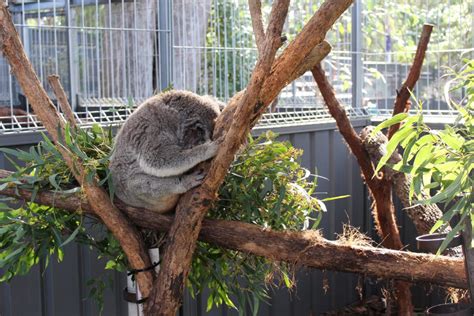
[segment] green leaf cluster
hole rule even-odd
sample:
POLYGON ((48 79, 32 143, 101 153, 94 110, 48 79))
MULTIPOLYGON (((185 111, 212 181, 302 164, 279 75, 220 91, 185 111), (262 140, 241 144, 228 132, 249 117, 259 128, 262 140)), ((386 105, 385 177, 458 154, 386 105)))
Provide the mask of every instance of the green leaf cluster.
MULTIPOLYGON (((209 213, 209 217, 228 220, 242 221, 259 225, 276 230, 302 230, 317 227, 322 215, 320 202, 311 196, 316 186, 316 182, 307 180, 310 175, 308 170, 302 168, 298 161, 302 151, 292 147, 290 143, 275 141, 275 135, 270 132, 255 140, 249 138, 248 145, 236 158, 219 192, 219 200, 209 213)), ((279 283, 289 288, 293 287, 292 266, 282 262, 276 263, 264 258, 212 246, 199 241, 189 278, 188 288, 193 296, 206 286, 209 290, 207 309, 224 304, 230 307, 237 307, 243 316, 248 306, 254 315, 258 312, 260 302, 267 300, 269 289, 279 283)))
POLYGON ((375 131, 399 122, 405 123, 387 144, 387 152, 378 165, 377 170, 384 166, 393 152, 399 145, 403 150, 403 159, 391 168, 412 175, 412 180, 409 194, 415 199, 414 203, 425 204, 431 204, 438 203, 444 206, 445 214, 432 228, 433 232, 448 225, 454 216, 459 216, 460 221, 452 230, 437 252, 442 253, 453 237, 463 229, 467 220, 474 224, 474 204, 473 195, 474 177, 473 173, 474 163, 474 60, 465 60, 466 64, 460 72, 453 74, 454 78, 450 82, 446 89, 448 98, 451 91, 463 88, 465 97, 457 102, 449 99, 450 104, 459 111, 459 115, 452 126, 447 126, 442 130, 434 130, 425 123, 422 111, 417 115, 400 114, 380 124, 375 131))
POLYGON ((63 247, 76 238, 79 233, 83 232, 84 228, 81 224, 81 215, 62 212, 55 212, 53 208, 44 206, 40 206, 33 203, 28 203, 21 208, 16 209, 12 209, 4 203, 0 203, 0 268, 4 271, 0 278, 0 282, 7 281, 17 275, 25 275, 34 265, 38 264, 40 259, 44 261, 45 266, 47 266, 52 255, 56 255, 58 262, 62 261, 64 256, 63 247))

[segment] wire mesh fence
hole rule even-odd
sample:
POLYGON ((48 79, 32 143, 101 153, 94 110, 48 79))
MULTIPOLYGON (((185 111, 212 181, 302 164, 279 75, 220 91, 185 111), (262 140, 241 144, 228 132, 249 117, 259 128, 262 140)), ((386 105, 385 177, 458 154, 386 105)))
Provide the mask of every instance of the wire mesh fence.
MULTIPOLYGON (((97 123, 118 124, 124 120, 136 105, 146 98, 168 87, 191 90, 201 94, 212 94, 225 102, 246 86, 257 58, 257 53, 246 0, 40 0, 15 0, 10 3, 10 9, 28 55, 43 84, 54 100, 47 83, 47 75, 59 74, 78 119, 84 124, 97 123)), ((423 109, 431 114, 440 115, 453 114, 443 97, 442 92, 450 68, 456 69, 464 58, 474 58, 474 3, 469 0, 448 0, 447 4, 433 0, 365 0, 355 1, 355 5, 343 15, 327 35, 327 40, 334 46, 331 53, 322 63, 342 103, 359 115, 375 114, 382 115, 390 113, 397 91, 408 73, 423 22, 435 23, 435 27, 421 76, 414 93, 424 104, 423 109)), ((299 121, 303 118, 317 120, 327 115, 311 74, 309 71, 284 89, 269 110, 267 123, 278 113, 289 122, 299 121), (313 111, 313 115, 300 115, 302 111, 307 114, 313 111)), ((28 103, 4 59, 0 56, 0 133, 27 131, 40 128, 28 103)), ((291 4, 284 32, 289 42, 295 37, 323 1, 317 0, 294 0, 291 4)), ((268 18, 271 1, 263 1, 263 19, 268 18)))

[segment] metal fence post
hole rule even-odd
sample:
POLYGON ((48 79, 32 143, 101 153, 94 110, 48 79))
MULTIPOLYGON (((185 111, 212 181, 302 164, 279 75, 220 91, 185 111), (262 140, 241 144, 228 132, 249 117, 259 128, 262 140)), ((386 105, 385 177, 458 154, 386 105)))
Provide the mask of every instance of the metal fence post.
POLYGON ((75 110, 77 106, 76 97, 75 99, 76 94, 75 85, 75 75, 74 77, 75 71, 74 55, 74 51, 73 43, 78 38, 74 35, 77 34, 72 30, 71 25, 71 12, 70 1, 65 1, 65 12, 67 23, 67 46, 68 52, 67 57, 68 61, 69 83, 69 98, 70 104, 73 110, 75 110))
POLYGON ((361 56, 362 50, 361 13, 362 0, 355 0, 352 9, 352 16, 351 20, 352 28, 351 36, 352 56, 351 55, 352 63, 352 107, 354 108, 361 107, 362 103, 363 72, 362 55, 361 56))
POLYGON ((162 90, 170 87, 172 83, 173 63, 172 53, 173 45, 172 20, 172 0, 158 0, 158 38, 159 60, 158 64, 160 76, 160 81, 158 84, 158 88, 162 90))

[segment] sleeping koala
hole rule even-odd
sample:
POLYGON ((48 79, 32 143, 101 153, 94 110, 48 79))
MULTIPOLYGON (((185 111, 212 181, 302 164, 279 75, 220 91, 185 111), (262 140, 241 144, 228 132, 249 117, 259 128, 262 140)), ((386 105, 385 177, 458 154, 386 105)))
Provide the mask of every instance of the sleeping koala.
POLYGON ((111 158, 110 169, 117 196, 129 205, 145 208, 162 213, 172 210, 176 206, 179 196, 202 182, 204 175, 201 170, 191 170, 197 164, 215 156, 218 148, 218 141, 212 141, 212 136, 215 120, 220 113, 219 109, 222 104, 211 97, 205 96, 199 96, 190 92, 173 90, 150 98, 137 108, 133 114, 126 120, 116 137, 114 151, 111 158))

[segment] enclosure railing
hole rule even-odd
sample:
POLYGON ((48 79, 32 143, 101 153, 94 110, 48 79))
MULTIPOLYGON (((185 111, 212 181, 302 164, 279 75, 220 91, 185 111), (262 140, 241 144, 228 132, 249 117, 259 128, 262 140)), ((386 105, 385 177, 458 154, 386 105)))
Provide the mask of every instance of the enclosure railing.
MULTIPOLYGON (((201 94, 211 94, 224 101, 245 87, 257 58, 257 54, 246 0, 40 0, 12 0, 9 6, 27 53, 48 92, 47 76, 54 73, 59 74, 78 119, 84 126, 93 123, 120 124, 142 100, 168 87, 191 90, 201 94)), ((344 14, 327 37, 334 47, 323 64, 341 102, 355 115, 389 115, 397 92, 409 70, 422 24, 428 22, 436 24, 419 81, 414 92, 416 98, 423 102, 423 110, 432 115, 444 116, 455 114, 443 99, 443 88, 451 71, 459 68, 463 58, 474 58, 474 3, 469 0, 448 0, 448 4, 433 0, 400 1, 378 0, 357 0, 349 11, 344 14)), ((260 123, 296 124, 296 122, 325 120, 327 115, 311 74, 307 72, 283 90, 270 108, 267 121, 260 123)), ((0 133, 25 132, 40 128, 6 61, 0 56, 0 133)), ((284 32, 290 42, 323 0, 292 0, 284 32)), ((263 15, 267 16, 270 7, 264 0, 263 15)), ((462 99, 462 92, 456 98, 462 99)))

